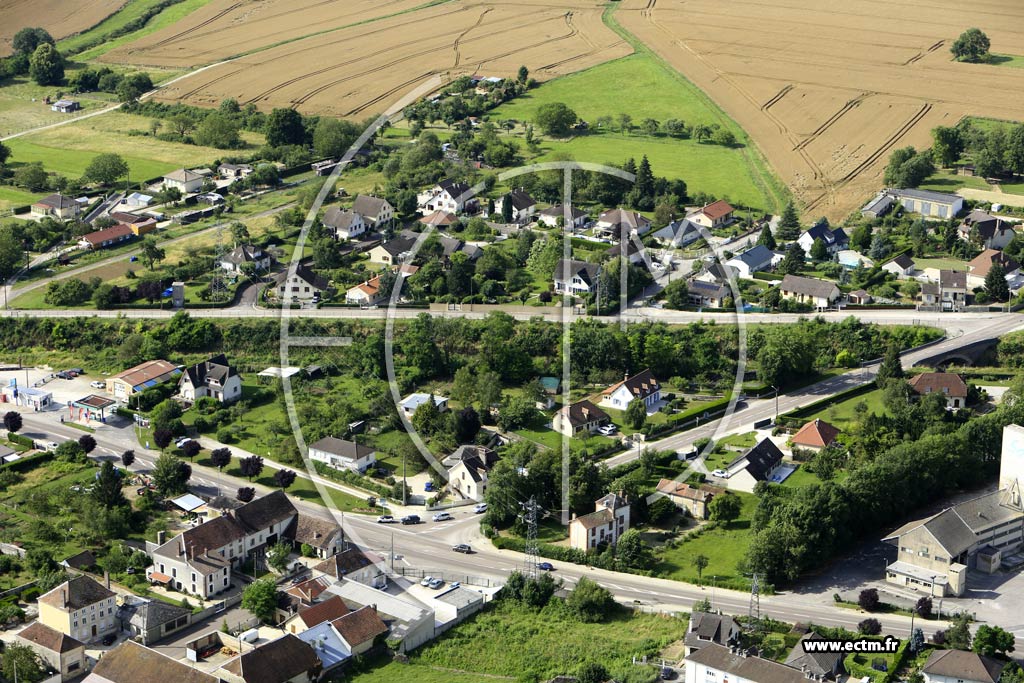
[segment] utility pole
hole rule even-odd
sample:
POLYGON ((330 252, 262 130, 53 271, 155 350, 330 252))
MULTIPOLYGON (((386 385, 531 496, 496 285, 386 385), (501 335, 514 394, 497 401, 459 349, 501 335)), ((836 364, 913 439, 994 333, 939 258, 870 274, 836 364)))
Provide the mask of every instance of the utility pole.
POLYGON ((759 592, 759 574, 753 573, 751 583, 751 592, 748 615, 751 619, 755 620, 755 629, 759 630, 761 626, 760 619, 759 592))
POLYGON ((403 506, 407 506, 407 491, 408 493, 407 480, 406 462, 407 454, 403 448, 403 479, 402 498, 402 502, 403 506))
POLYGON ((391 570, 393 574, 394 572, 395 555, 394 550, 394 535, 391 531, 391 541, 390 558, 391 570))
POLYGON ((539 554, 537 544, 537 505, 535 497, 531 497, 528 502, 523 504, 525 512, 525 520, 527 527, 527 535, 526 544, 524 550, 524 575, 528 580, 537 581, 537 566, 539 554))

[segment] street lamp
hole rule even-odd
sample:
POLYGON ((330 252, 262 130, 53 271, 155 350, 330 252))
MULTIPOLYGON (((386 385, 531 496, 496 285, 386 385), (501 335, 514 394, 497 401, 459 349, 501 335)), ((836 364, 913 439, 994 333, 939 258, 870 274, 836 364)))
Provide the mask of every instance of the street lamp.
POLYGON ((774 390, 775 410, 775 414, 774 421, 777 423, 779 412, 779 401, 778 403, 779 395, 779 388, 773 385, 771 388, 774 390))

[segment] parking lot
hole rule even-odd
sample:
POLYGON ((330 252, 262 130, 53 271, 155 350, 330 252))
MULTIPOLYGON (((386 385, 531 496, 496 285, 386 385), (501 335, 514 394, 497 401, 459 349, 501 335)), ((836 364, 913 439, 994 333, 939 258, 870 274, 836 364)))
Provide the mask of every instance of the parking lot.
POLYGON ((105 390, 91 387, 89 382, 99 380, 105 380, 105 377, 81 375, 71 379, 61 379, 54 375, 65 368, 26 368, 18 370, 8 370, 0 371, 0 386, 9 386, 12 380, 16 381, 18 387, 30 387, 53 393, 53 405, 48 409, 55 410, 67 407, 68 403, 82 398, 91 394, 106 396, 105 390))

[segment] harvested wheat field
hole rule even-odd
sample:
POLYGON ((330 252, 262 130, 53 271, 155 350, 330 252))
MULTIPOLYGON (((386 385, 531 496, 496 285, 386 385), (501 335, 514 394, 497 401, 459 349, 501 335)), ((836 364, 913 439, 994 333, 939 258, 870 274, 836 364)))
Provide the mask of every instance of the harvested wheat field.
POLYGON ((929 147, 932 127, 954 124, 967 114, 1017 120, 1024 118, 1024 70, 952 61, 948 46, 968 27, 977 26, 990 35, 993 52, 1019 52, 1024 41, 1024 4, 1016 0, 946 0, 883 2, 876 0, 792 0, 783 6, 773 2, 702 0, 624 0, 614 19, 703 90, 748 132, 778 174, 810 213, 839 219, 856 209, 880 187, 889 151, 898 146, 929 147))
MULTIPOLYGON (((321 2, 296 14, 292 21, 302 20, 306 33, 317 27, 320 33, 272 47, 214 66, 160 91, 156 99, 212 106, 229 97, 266 109, 293 106, 301 111, 339 116, 360 116, 381 112, 416 85, 437 74, 445 79, 473 73, 510 76, 524 63, 540 81, 632 53, 632 48, 602 23, 600 2, 583 0, 575 3, 531 3, 449 2, 331 31, 314 16, 317 11, 330 12, 336 21, 351 23, 353 17, 337 19, 338 2, 321 2)), ((161 60, 160 32, 146 38, 153 52, 144 52, 141 43, 130 45, 133 63, 174 63, 161 60)), ((219 33, 218 21, 230 21, 223 29, 224 35, 246 30, 244 17, 226 14, 197 30, 219 33)), ((214 52, 219 39, 206 37, 202 61, 216 61, 227 55, 214 52)), ((285 33, 262 34, 261 40, 280 43, 285 33)), ((287 13, 275 24, 278 28, 290 25, 287 13)), ((239 46, 224 39, 223 44, 237 54, 239 46)), ((118 61, 117 50, 104 57, 118 61)), ((269 29, 259 22, 257 31, 269 29)))
POLYGON ((11 53, 11 39, 21 29, 27 27, 43 27, 57 40, 90 28, 121 8, 128 0, 0 0, 0 54, 5 55, 11 53))

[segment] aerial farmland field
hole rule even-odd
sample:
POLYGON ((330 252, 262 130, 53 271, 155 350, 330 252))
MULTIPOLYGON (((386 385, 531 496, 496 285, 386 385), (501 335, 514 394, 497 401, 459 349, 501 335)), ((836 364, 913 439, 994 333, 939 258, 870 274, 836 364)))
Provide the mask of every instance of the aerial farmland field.
POLYGON ((126 4, 126 0, 75 0, 71 3, 67 0, 0 0, 0 56, 11 53, 11 39, 20 28, 27 26, 40 26, 46 29, 56 40, 90 28, 126 4))

